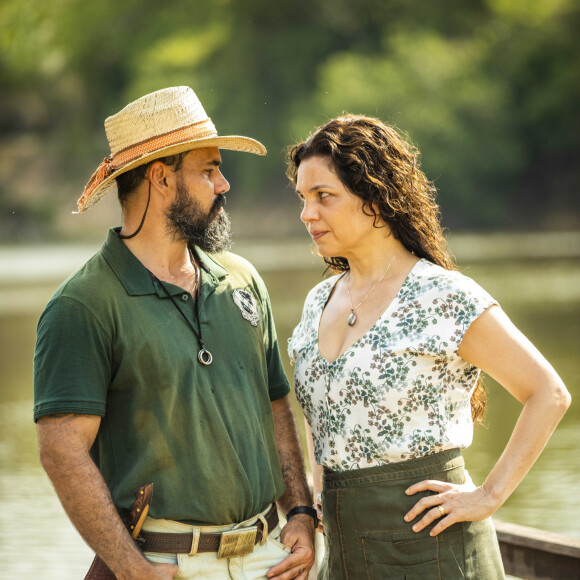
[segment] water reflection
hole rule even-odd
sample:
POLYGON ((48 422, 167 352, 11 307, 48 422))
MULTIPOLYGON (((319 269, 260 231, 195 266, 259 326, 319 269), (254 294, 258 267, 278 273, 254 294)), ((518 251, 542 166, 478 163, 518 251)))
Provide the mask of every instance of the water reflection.
POLYGON ((3 572, 3 577, 31 579, 75 580, 84 577, 90 565, 93 553, 83 542, 65 515, 49 481, 38 463, 36 451, 35 430, 31 426, 31 409, 30 400, 3 402, 0 412, 0 435, 2 443, 0 447, 0 568, 3 572), (33 545, 32 557, 29 549, 33 545))
MULTIPOLYGON (((39 284, 21 286, 14 280, 0 280, 0 495, 0 566, 6 577, 71 580, 83 577, 91 561, 92 554, 69 523, 38 461, 31 395, 32 361, 36 321, 42 308, 60 281, 45 279, 39 284), (33 557, 28 556, 22 548, 34 544, 33 557)), ((580 384, 577 353, 580 334, 580 262, 577 258, 536 262, 474 263, 463 270, 478 281, 498 300, 514 321, 546 355, 562 376, 574 397, 580 397, 580 384)), ((580 460, 576 447, 579 407, 574 403, 540 460, 519 488, 497 515, 498 519, 580 537, 580 498, 569 490, 575 489, 580 460)), ((521 406, 488 378, 489 400, 488 426, 476 430, 474 445, 465 453, 469 470, 475 481, 481 482, 503 449, 521 406)), ((275 262, 262 269, 271 295, 282 349, 299 316, 306 293, 320 278, 322 268, 274 271, 275 262)), ((284 352, 287 373, 292 372, 284 352)))

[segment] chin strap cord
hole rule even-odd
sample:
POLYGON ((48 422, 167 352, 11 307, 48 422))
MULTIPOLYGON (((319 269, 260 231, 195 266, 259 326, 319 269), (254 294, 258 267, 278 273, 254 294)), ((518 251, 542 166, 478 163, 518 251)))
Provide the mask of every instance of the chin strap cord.
POLYGON ((119 238, 124 239, 130 239, 135 237, 141 230, 144 224, 146 217, 150 201, 151 191, 151 183, 149 180, 148 197, 148 198, 145 210, 139 226, 135 232, 133 234, 129 235, 123 235, 119 234, 119 238))

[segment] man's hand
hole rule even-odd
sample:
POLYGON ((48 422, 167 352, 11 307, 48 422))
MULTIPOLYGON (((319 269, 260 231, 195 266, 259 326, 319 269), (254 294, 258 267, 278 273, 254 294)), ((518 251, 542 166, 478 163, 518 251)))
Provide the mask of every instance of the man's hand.
POLYGON ((151 576, 151 580, 170 580, 174 578, 178 571, 178 565, 174 564, 156 563, 151 563, 153 570, 154 575, 151 576))
POLYGON ((164 580, 170 580, 174 578, 178 571, 178 565, 170 564, 152 563, 153 566, 158 577, 164 580))
POLYGON ((178 571, 178 565, 174 564, 158 563, 152 563, 144 560, 142 567, 140 565, 138 569, 133 569, 128 573, 119 574, 116 576, 118 580, 170 580, 174 578, 178 571))
POLYGON ((180 567, 176 564, 162 564, 152 563, 152 565, 159 578, 163 578, 163 580, 171 580, 169 579, 174 578, 180 567))
MULTIPOLYGON (((301 449, 296 425, 288 397, 272 401, 277 447, 286 488, 284 495, 277 501, 283 513, 287 513, 296 506, 312 506, 312 497, 306 479, 301 449)), ((292 553, 281 562, 268 571, 267 576, 276 580, 288 580, 296 578, 300 580, 307 580, 309 571, 314 563, 314 522, 312 517, 306 514, 295 514, 281 531, 281 542, 291 549, 292 553)))
POLYGON ((292 553, 279 563, 267 572, 267 577, 273 580, 288 580, 292 579, 303 580, 307 580, 310 570, 314 564, 314 522, 311 516, 304 514, 297 514, 291 518, 281 531, 281 542, 291 549, 292 553))

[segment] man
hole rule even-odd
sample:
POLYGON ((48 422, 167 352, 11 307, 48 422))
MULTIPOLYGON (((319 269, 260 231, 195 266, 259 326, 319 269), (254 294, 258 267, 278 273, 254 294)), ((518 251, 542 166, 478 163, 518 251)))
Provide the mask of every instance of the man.
POLYGON ((78 203, 80 213, 116 187, 123 210, 122 228, 111 230, 101 250, 58 289, 39 320, 34 371, 35 408, 41 460, 73 524, 117 578, 138 580, 180 578, 266 578, 306 580, 313 561, 313 534, 317 522, 312 512, 293 415, 288 400, 289 387, 282 368, 269 301, 263 282, 248 262, 225 251, 229 244, 229 220, 222 208, 229 185, 220 170, 220 148, 266 154, 264 146, 250 138, 220 137, 191 88, 176 86, 144 96, 104 122, 112 153, 94 173, 78 203), (136 546, 124 520, 135 515, 135 489, 154 482, 155 492, 140 538, 143 554, 136 546), (288 517, 280 536, 275 501, 288 517))

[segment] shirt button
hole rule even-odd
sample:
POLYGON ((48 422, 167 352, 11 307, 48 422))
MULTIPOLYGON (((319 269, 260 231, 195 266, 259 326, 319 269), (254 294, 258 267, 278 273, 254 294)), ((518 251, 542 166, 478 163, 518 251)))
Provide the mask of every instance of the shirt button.
POLYGON ((189 298, 189 294, 185 293, 181 297, 183 301, 187 301, 189 298))

